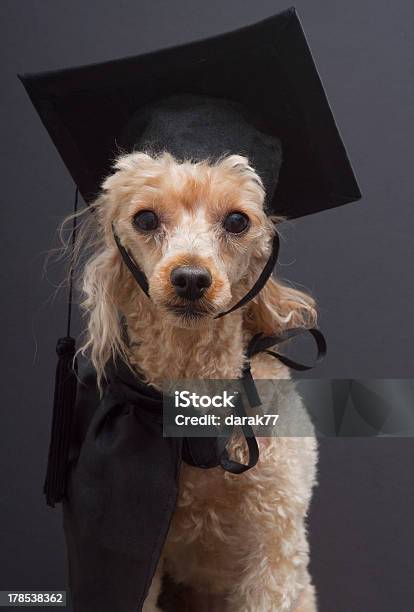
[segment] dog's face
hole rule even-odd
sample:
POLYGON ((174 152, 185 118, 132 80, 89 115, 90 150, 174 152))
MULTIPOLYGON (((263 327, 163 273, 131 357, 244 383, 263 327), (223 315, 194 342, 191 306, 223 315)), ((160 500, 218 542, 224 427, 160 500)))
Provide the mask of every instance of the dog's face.
POLYGON ((104 184, 106 209, 104 220, 110 241, 109 229, 113 224, 119 237, 147 276, 151 299, 175 325, 190 326, 200 324, 227 308, 238 298, 237 288, 248 275, 255 277, 255 269, 268 253, 273 227, 263 210, 264 192, 259 179, 244 157, 232 155, 212 165, 206 163, 178 163, 168 154, 153 158, 141 152, 121 157, 116 166, 117 170, 104 184))

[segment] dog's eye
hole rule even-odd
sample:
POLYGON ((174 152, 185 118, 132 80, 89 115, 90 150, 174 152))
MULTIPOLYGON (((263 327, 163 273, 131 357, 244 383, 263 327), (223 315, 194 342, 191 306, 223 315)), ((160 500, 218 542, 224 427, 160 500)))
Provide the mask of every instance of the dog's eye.
POLYGON ((237 234, 242 232, 248 228, 249 224, 249 220, 248 216, 243 213, 237 212, 232 212, 225 218, 223 223, 224 229, 228 232, 237 234))
POLYGON ((146 231, 150 231, 154 230, 158 227, 159 223, 158 216, 154 212, 149 210, 148 210, 138 212, 134 217, 133 220, 134 225, 141 230, 146 231))

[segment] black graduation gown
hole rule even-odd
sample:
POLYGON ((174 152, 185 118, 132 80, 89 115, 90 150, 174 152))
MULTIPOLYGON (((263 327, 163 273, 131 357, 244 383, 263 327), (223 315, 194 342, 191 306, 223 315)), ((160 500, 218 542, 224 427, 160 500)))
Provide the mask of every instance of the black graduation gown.
POLYGON ((78 390, 66 495, 64 502, 64 527, 68 550, 69 576, 73 605, 76 612, 135 612, 141 609, 152 579, 166 537, 177 498, 179 473, 182 454, 182 439, 162 437, 162 395, 141 382, 123 363, 108 372, 108 382, 101 400, 97 391, 95 372, 89 368, 82 377, 78 390))

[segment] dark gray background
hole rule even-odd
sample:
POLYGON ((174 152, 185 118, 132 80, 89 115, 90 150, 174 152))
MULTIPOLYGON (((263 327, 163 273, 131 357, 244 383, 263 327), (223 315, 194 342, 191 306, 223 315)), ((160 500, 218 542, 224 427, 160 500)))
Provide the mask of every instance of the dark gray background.
MULTIPOLYGON (((287 7, 286 2, 265 0, 246 1, 234 0, 92 0, 2 0, 0 4, 2 60, 1 90, 2 204, 1 268, 3 357, 2 361, 0 547, 0 589, 61 589, 65 587, 64 553, 59 511, 47 510, 40 494, 47 449, 53 380, 55 339, 64 332, 64 305, 61 298, 53 301, 54 286, 41 276, 45 252, 50 246, 56 225, 72 206, 73 184, 15 74, 19 72, 44 70, 111 59, 218 33, 261 19, 287 7)), ((413 235, 414 208, 412 195, 414 124, 413 33, 414 4, 409 0, 299 0, 296 4, 364 195, 364 201, 297 221, 285 229, 280 274, 312 290, 320 303, 321 325, 329 340, 329 357, 314 375, 324 377, 412 377, 413 235)), ((413 539, 414 488, 412 482, 413 442, 409 440, 325 440, 321 446, 320 481, 311 512, 312 570, 318 588, 321 612, 412 611, 414 588, 413 539)))

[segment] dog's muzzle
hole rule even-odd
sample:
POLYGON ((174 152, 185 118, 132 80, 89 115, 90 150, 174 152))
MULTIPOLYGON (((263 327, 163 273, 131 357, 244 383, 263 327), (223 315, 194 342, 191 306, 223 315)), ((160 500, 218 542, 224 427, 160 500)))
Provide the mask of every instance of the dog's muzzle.
MULTIPOLYGON (((186 268, 188 270, 183 275, 177 271, 175 283, 171 277, 171 283, 175 286, 177 295, 179 290, 186 295, 179 296, 192 301, 200 299, 202 292, 211 285, 211 276, 205 268, 189 266, 183 266, 173 270, 170 276, 174 276, 174 271, 186 268), (199 293, 199 297, 191 297, 199 293), (192 270, 191 274, 188 269, 192 270)), ((220 318, 240 308, 252 300, 262 289, 270 277, 278 259, 279 247, 279 238, 276 231, 273 238, 271 253, 262 271, 254 284, 244 297, 229 309, 216 315, 215 318, 220 318)), ((128 251, 122 244, 115 230, 114 224, 112 225, 113 237, 123 260, 138 284, 149 298, 149 285, 146 275, 128 251)))

